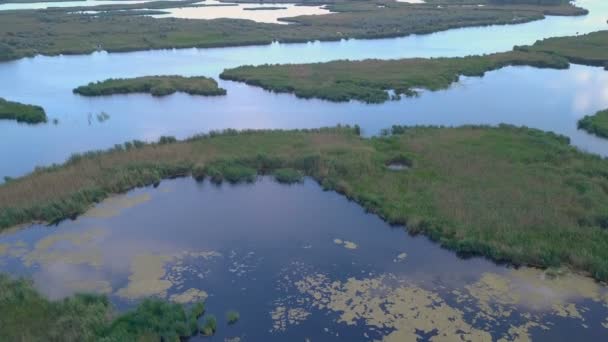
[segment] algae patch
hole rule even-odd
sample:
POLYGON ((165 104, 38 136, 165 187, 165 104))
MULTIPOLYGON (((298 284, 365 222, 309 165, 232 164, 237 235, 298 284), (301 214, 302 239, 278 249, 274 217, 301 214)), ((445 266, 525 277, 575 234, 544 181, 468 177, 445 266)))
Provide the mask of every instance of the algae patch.
POLYGON ((270 314, 273 322, 273 326, 270 332, 286 331, 289 326, 299 325, 302 322, 306 320, 311 313, 303 308, 289 308, 285 306, 276 306, 270 314))
POLYGON ((81 232, 73 232, 52 234, 38 241, 32 250, 28 252, 25 247, 19 246, 13 252, 15 256, 20 255, 24 264, 29 267, 34 264, 40 264, 63 263, 77 265, 88 265, 98 267, 102 265, 102 251, 96 244, 108 234, 107 230, 100 228, 94 228, 81 232))
MULTIPOLYGON (((193 266, 183 264, 186 258, 195 258, 208 259, 220 256, 219 253, 212 251, 204 251, 202 252, 184 252, 174 255, 163 255, 141 254, 134 257, 131 264, 131 273, 127 286, 118 290, 116 294, 121 297, 129 299, 137 299, 151 296, 166 297, 168 290, 175 286, 179 290, 185 281, 185 273, 193 273, 202 278, 203 274, 193 266), (170 262, 174 265, 169 266, 170 262)), ((171 295, 170 299, 177 302, 189 302, 201 298, 207 298, 207 293, 201 290, 195 289, 189 289, 181 293, 171 295)))
POLYGON ((345 248, 353 250, 358 248, 358 246, 356 243, 349 241, 336 238, 333 241, 335 244, 343 246, 345 248))
POLYGON ((355 325, 362 321, 369 327, 376 329, 388 329, 392 331, 383 340, 388 341, 414 341, 422 337, 421 333, 437 333, 431 340, 441 340, 450 339, 491 341, 490 333, 474 328, 465 321, 463 312, 450 306, 437 294, 419 287, 400 282, 391 275, 385 275, 374 278, 357 279, 351 278, 344 282, 331 280, 323 274, 314 274, 294 283, 299 292, 308 295, 314 307, 321 310, 330 310, 339 314, 338 322, 350 325, 355 325))
POLYGON ((169 297, 169 300, 176 303, 183 304, 191 303, 196 302, 201 302, 205 300, 208 296, 206 292, 195 288, 191 288, 179 294, 174 294, 169 297))
POLYGON ((91 218, 110 218, 119 215, 123 210, 131 208, 149 201, 152 199, 149 193, 143 193, 143 194, 132 196, 123 195, 109 198, 87 211, 83 216, 91 218))
POLYGON ((157 296, 166 297, 166 292, 173 284, 168 280, 162 279, 166 276, 165 265, 173 259, 169 256, 144 254, 135 256, 131 263, 131 270, 132 274, 129 277, 129 281, 128 286, 117 291, 118 296, 130 299, 136 299, 151 296, 157 296))

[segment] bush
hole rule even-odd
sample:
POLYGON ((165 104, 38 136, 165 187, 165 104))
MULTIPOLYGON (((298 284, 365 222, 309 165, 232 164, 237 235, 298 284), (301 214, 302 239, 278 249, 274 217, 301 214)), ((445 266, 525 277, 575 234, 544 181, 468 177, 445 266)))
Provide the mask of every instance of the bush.
POLYGON ((215 334, 217 327, 217 320, 215 316, 213 315, 209 315, 205 320, 205 321, 203 325, 200 329, 201 333, 206 336, 211 336, 215 334))
POLYGON ((289 168, 282 168, 284 169, 279 169, 275 170, 274 175, 275 179, 280 183, 287 184, 291 184, 298 183, 303 181, 303 176, 301 172, 297 170, 289 168))
POLYGON ((235 324, 240 318, 240 316, 239 312, 232 310, 230 311, 228 311, 226 315, 226 319, 228 324, 231 325, 235 324))

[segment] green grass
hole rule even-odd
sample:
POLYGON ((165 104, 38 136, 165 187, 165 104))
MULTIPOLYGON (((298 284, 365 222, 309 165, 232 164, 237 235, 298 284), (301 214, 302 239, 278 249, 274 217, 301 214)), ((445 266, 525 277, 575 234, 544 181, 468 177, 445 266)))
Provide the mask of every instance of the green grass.
POLYGON ((286 184, 290 184, 299 183, 303 181, 303 176, 304 176, 302 172, 291 168, 282 168, 274 171, 274 176, 276 180, 280 183, 286 184))
POLYGON ((211 336, 214 335, 217 329, 217 320, 215 316, 211 315, 210 315, 206 317, 206 318, 203 325, 201 326, 200 331, 203 335, 207 336, 211 336))
POLYGON ((231 325, 235 324, 239 321, 240 317, 240 316, 239 312, 233 310, 226 312, 226 320, 229 325, 231 325))
POLYGON ((546 68, 568 68, 569 62, 563 58, 548 54, 514 51, 482 56, 472 56, 460 58, 439 58, 425 59, 421 58, 390 60, 336 61, 323 63, 249 66, 242 66, 224 71, 220 76, 223 79, 243 82, 277 92, 290 92, 301 98, 319 98, 337 102, 355 100, 371 103, 379 103, 399 98, 401 93, 407 96, 417 95, 416 88, 423 88, 431 90, 445 89, 458 80, 460 76, 482 76, 485 72, 511 65, 527 65, 546 68), (390 96, 387 90, 394 90, 397 95, 390 96))
POLYGON ((110 79, 103 81, 91 83, 85 86, 76 87, 73 91, 74 93, 86 96, 101 96, 117 94, 142 93, 148 93, 154 96, 163 96, 170 95, 176 92, 183 92, 192 95, 217 96, 226 94, 226 90, 219 87, 216 81, 211 78, 203 77, 162 76, 161 76, 147 76, 127 79, 110 79))
POLYGON ((608 138, 608 110, 603 110, 605 111, 600 111, 595 114, 590 116, 586 116, 578 121, 578 128, 586 131, 590 133, 604 138, 608 138))
POLYGON ((0 185, 0 228, 36 221, 54 222, 81 214, 93 204, 115 193, 121 193, 138 186, 157 184, 165 178, 196 174, 198 179, 211 178, 250 181, 254 170, 261 174, 272 174, 279 169, 290 168, 314 178, 326 189, 339 192, 391 223, 406 225, 409 232, 425 234, 445 247, 463 254, 482 255, 494 260, 545 267, 567 266, 602 280, 608 280, 608 160, 581 152, 569 145, 566 137, 531 129, 503 126, 496 128, 467 126, 456 128, 417 127, 394 127, 391 135, 367 139, 359 136, 354 128, 286 131, 229 131, 200 136, 184 141, 155 144, 132 142, 108 151, 76 155, 64 164, 38 169, 31 174, 0 185), (392 171, 385 166, 393 160, 407 160, 411 167, 403 171, 392 171))
POLYGON ((183 306, 152 299, 145 300, 133 310, 120 314, 114 311, 106 297, 98 295, 79 294, 59 301, 50 301, 38 293, 29 281, 12 279, 4 275, 0 275, 0 336, 0 340, 5 341, 129 341, 180 341, 180 338, 186 338, 198 333, 196 319, 202 314, 199 310, 188 315, 183 306))
POLYGON ((0 119, 16 120, 18 122, 22 122, 32 124, 39 123, 43 123, 47 121, 47 118, 44 109, 41 107, 33 105, 22 104, 17 102, 8 101, 4 99, 0 98, 0 119))
MULTIPOLYGON (((453 28, 501 24, 514 24, 542 19, 548 10, 557 11, 558 6, 541 6, 517 5, 473 7, 460 5, 438 7, 434 5, 413 5, 381 0, 377 3, 352 1, 331 4, 330 9, 339 13, 324 15, 302 16, 288 19, 300 25, 286 25, 259 23, 246 20, 225 19, 209 20, 194 20, 169 18, 157 19, 140 15, 142 8, 161 9, 175 7, 175 3, 164 1, 143 4, 123 5, 119 4, 99 7, 86 7, 86 10, 107 10, 103 15, 68 14, 82 8, 0 12, 0 60, 10 60, 40 54, 49 55, 90 53, 101 49, 113 52, 171 48, 235 46, 244 45, 269 44, 274 41, 286 43, 316 40, 338 40, 346 38, 383 38, 435 32, 453 28), (382 9, 376 4, 384 4, 382 9)), ((587 12, 566 4, 560 12, 567 15, 579 15, 587 12)), ((179 6, 195 6, 189 0, 179 6)))
POLYGON ((520 47, 515 48, 527 51, 546 52, 562 56, 574 63, 608 67, 608 31, 598 31, 584 35, 569 37, 551 38, 539 41, 532 46, 520 47))

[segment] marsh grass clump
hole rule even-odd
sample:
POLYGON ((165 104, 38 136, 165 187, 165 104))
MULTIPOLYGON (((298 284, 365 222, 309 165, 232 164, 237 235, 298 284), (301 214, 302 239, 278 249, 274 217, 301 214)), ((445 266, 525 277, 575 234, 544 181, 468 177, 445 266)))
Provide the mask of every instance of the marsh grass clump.
POLYGON ((142 93, 148 93, 157 97, 170 95, 176 92, 183 92, 192 95, 217 96, 226 94, 226 90, 219 87, 216 81, 210 78, 204 77, 161 76, 148 76, 126 79, 110 79, 98 82, 92 82, 85 86, 76 87, 73 91, 74 93, 85 96, 101 96, 117 94, 142 93))
POLYGON ((220 161, 208 165, 205 169, 205 174, 210 177, 213 183, 220 184, 225 180, 233 184, 241 182, 245 182, 250 183, 256 180, 257 170, 253 168, 236 161, 220 161))
POLYGON ((232 325, 238 322, 240 318, 240 316, 239 312, 232 310, 231 310, 226 313, 226 319, 228 324, 231 325, 232 325))
POLYGON ((586 131, 590 133, 604 138, 608 138, 608 110, 600 111, 593 115, 589 115, 584 117, 578 121, 578 128, 586 131))
POLYGON ((210 336, 214 335, 217 329, 217 320, 215 316, 213 315, 208 315, 205 319, 205 320, 203 324, 200 329, 201 333, 206 336, 210 336))
POLYGON ((16 120, 17 122, 21 122, 30 124, 43 123, 47 121, 47 117, 45 112, 42 107, 33 105, 23 104, 16 102, 8 101, 0 97, 0 119, 16 120))
POLYGON ((2 314, 0 318, 0 340, 5 341, 131 341, 146 340, 179 341, 198 333, 198 329, 191 329, 192 317, 196 327, 196 315, 199 311, 187 314, 183 306, 154 299, 143 300, 136 308, 119 315, 113 310, 107 297, 101 295, 79 294, 57 301, 50 301, 39 294, 33 287, 31 282, 21 279, 12 279, 5 275, 0 275, 0 310, 2 314))
POLYGON ((276 180, 280 183, 287 184, 291 184, 298 183, 302 182, 304 178, 302 172, 291 168, 282 168, 274 171, 274 176, 276 180))

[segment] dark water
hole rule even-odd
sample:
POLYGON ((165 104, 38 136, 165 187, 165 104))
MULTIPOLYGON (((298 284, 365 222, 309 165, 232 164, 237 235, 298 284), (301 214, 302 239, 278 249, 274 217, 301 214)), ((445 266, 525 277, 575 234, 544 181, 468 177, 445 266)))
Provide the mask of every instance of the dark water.
POLYGON ((148 295, 187 302, 189 298, 178 294, 207 294, 208 312, 218 315, 219 324, 217 340, 239 336, 243 341, 328 340, 372 340, 403 341, 444 337, 450 339, 461 337, 476 340, 505 337, 511 340, 529 335, 536 340, 601 340, 608 331, 608 300, 606 289, 587 278, 571 274, 549 279, 541 270, 501 267, 480 258, 463 260, 422 237, 411 237, 400 227, 392 227, 336 193, 324 191, 313 181, 291 186, 281 185, 266 176, 253 184, 216 186, 209 183, 197 183, 189 178, 165 181, 157 188, 138 189, 105 202, 77 220, 62 223, 56 227, 34 226, 0 235, 0 271, 31 276, 42 293, 57 298, 82 290, 107 293, 118 308, 125 309, 148 295), (239 311, 242 319, 233 326, 227 326, 224 315, 230 308, 239 311))
POLYGON ((428 35, 376 40, 356 40, 213 49, 193 49, 150 51, 111 54, 103 53, 81 56, 35 57, 0 64, 0 96, 11 100, 42 105, 51 119, 58 118, 59 124, 29 126, 9 121, 0 121, 0 150, 4 159, 0 166, 0 176, 17 176, 31 171, 35 166, 64 161, 72 153, 104 148, 133 139, 155 140, 162 135, 172 135, 182 138, 214 129, 233 128, 306 128, 344 124, 359 124, 368 136, 394 124, 422 124, 449 125, 510 123, 554 131, 571 137, 574 145, 591 152, 608 155, 608 143, 576 129, 576 122, 580 117, 608 107, 608 73, 600 68, 577 66, 565 71, 545 70, 524 67, 508 68, 489 73, 483 78, 465 78, 445 91, 424 93, 421 97, 377 105, 367 105, 356 102, 338 104, 316 100, 301 100, 286 94, 278 95, 234 82, 219 82, 228 92, 228 96, 208 98, 178 94, 159 99, 146 95, 125 95, 95 98, 86 98, 72 94, 72 89, 89 82, 114 77, 130 77, 159 74, 202 75, 217 77, 223 69, 246 64, 315 62, 342 59, 460 56, 510 50, 515 45, 530 44, 539 39, 552 36, 573 35, 607 28, 608 2, 601 0, 580 0, 578 4, 592 10, 587 17, 549 17, 545 20, 519 25, 481 27, 451 30, 428 35), (95 116, 103 112, 109 114, 111 119, 99 123, 95 116))

